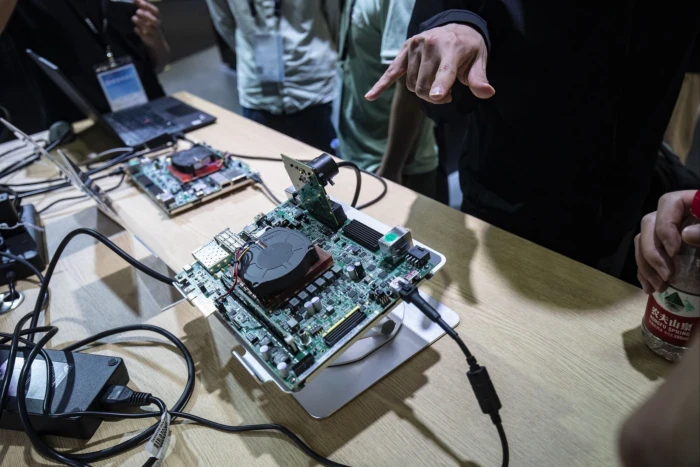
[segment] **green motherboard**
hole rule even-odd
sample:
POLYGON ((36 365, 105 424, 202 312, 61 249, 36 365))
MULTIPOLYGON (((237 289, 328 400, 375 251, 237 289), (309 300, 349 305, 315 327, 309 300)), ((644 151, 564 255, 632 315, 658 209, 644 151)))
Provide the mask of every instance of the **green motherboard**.
POLYGON ((241 161, 205 145, 197 146, 211 155, 216 165, 212 164, 212 168, 201 176, 182 174, 173 165, 173 158, 181 153, 136 159, 129 162, 127 166, 127 172, 132 182, 151 198, 156 204, 170 216, 194 207, 204 202, 252 183, 251 177, 253 173, 249 166, 241 161))
POLYGON ((194 262, 186 266, 176 277, 177 286, 188 299, 206 313, 216 313, 249 352, 253 353, 281 388, 289 392, 301 390, 306 382, 354 342, 373 324, 388 313, 400 300, 396 291, 401 281, 418 283, 431 276, 435 266, 441 263, 441 256, 422 246, 414 245, 409 231, 399 226, 381 233, 357 219, 349 218, 341 205, 330 200, 311 166, 285 157, 285 165, 296 190, 293 197, 268 213, 256 216, 254 222, 237 232, 227 229, 193 253, 194 262))

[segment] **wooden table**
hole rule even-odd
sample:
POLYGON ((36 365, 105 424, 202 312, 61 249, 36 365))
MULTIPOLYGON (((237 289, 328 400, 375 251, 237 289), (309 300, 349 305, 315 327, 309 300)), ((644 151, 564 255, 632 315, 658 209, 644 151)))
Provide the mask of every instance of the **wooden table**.
MULTIPOLYGON (((618 431, 622 421, 660 383, 670 366, 647 350, 641 340, 639 327, 647 298, 640 290, 391 183, 386 199, 365 211, 388 225, 405 225, 415 236, 447 256, 447 265, 424 289, 460 314, 459 333, 491 374, 504 407, 501 413, 510 443, 512 466, 616 465, 618 431)), ((452 465, 485 466, 501 465, 501 453, 497 434, 488 417, 481 414, 465 376, 466 364, 455 343, 442 338, 332 417, 322 421, 312 420, 292 399, 272 385, 259 385, 230 354, 235 342, 225 329, 185 302, 162 310, 174 297, 172 292, 137 273, 92 239, 79 239, 66 251, 52 282, 52 301, 47 320, 61 329, 51 345, 58 348, 101 330, 128 323, 148 323, 164 327, 183 339, 197 363, 197 385, 187 411, 228 424, 276 422, 286 425, 324 455, 349 465, 452 465)), ((259 189, 250 188, 169 219, 149 199, 127 183, 112 195, 124 224, 162 260, 154 259, 133 237, 99 214, 89 201, 57 206, 44 216, 51 252, 66 232, 80 225, 96 228, 152 266, 177 270, 192 261, 190 252, 226 227, 241 228, 256 214, 274 207, 259 189)), ((231 435, 192 425, 176 425, 166 465, 308 465, 312 462, 289 442, 275 434, 231 435)), ((218 124, 194 132, 189 136, 234 153, 264 156, 316 157, 318 151, 183 92, 176 96, 218 117, 218 124)), ((171 405, 183 389, 185 367, 177 353, 157 339, 138 332, 133 337, 147 337, 147 341, 120 338, 92 351, 126 358, 132 387, 158 395, 171 405)), ((145 421, 105 422, 90 442, 53 438, 56 446, 91 450, 110 445, 147 426, 145 421)), ((0 445, 0 461, 3 465, 44 464, 22 433, 2 431, 0 445)), ((251 162, 279 197, 290 183, 281 163, 251 162)), ((0 329, 10 330, 36 296, 36 284, 22 283, 29 297, 21 309, 0 317, 0 329)), ((354 174, 342 171, 330 194, 349 201, 354 187, 354 174)), ((104 463, 111 465, 140 465, 147 457, 141 448, 104 463)), ((39 179, 51 175, 53 168, 36 165, 14 179, 39 179)), ((361 200, 367 200, 380 191, 378 182, 365 178, 361 200)), ((60 192, 32 199, 40 207, 71 192, 60 192)))

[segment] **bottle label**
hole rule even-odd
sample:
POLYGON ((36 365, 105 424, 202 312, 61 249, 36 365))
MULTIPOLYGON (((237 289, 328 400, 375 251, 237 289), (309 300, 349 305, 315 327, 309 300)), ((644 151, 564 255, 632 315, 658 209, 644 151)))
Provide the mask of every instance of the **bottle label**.
POLYGON ((694 329, 700 320, 700 295, 689 294, 670 287, 666 291, 649 295, 646 311, 643 322, 648 330, 658 338, 670 344, 683 347, 687 347, 694 329))

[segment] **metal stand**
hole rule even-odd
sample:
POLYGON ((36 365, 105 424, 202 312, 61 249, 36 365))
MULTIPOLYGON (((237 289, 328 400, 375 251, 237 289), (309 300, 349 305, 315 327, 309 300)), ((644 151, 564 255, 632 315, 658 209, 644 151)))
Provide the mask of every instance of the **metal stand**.
POLYGON ((10 299, 10 292, 5 292, 0 294, 0 315, 7 313, 19 307, 24 300, 25 297, 22 291, 15 291, 15 295, 14 299, 10 299))
MULTIPOLYGON (((387 316, 397 324, 388 334, 371 328, 365 337, 357 342, 339 357, 301 390, 292 395, 297 401, 313 418, 320 419, 328 417, 357 397, 417 353, 433 343, 444 334, 443 330, 411 305, 401 303, 387 316)), ((459 324, 459 316, 453 311, 425 294, 421 294, 430 304, 438 310, 444 320, 453 328, 459 324)))

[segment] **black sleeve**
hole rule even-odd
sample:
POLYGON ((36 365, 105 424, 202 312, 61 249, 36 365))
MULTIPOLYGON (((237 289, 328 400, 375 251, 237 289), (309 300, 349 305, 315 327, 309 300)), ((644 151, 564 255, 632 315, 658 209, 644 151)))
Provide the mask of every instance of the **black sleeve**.
POLYGON ((686 72, 689 73, 700 73, 700 35, 696 38, 695 43, 688 68, 686 72))
MULTIPOLYGON (((487 24, 480 14, 484 9, 484 1, 466 0, 416 0, 408 31, 408 39, 425 31, 451 23, 467 24, 482 34, 490 51, 491 45, 487 24)), ((464 115, 474 110, 477 100, 466 86, 457 81, 453 87, 452 92, 453 101, 448 104, 436 105, 420 100, 426 115, 437 123, 462 119, 464 115)))

